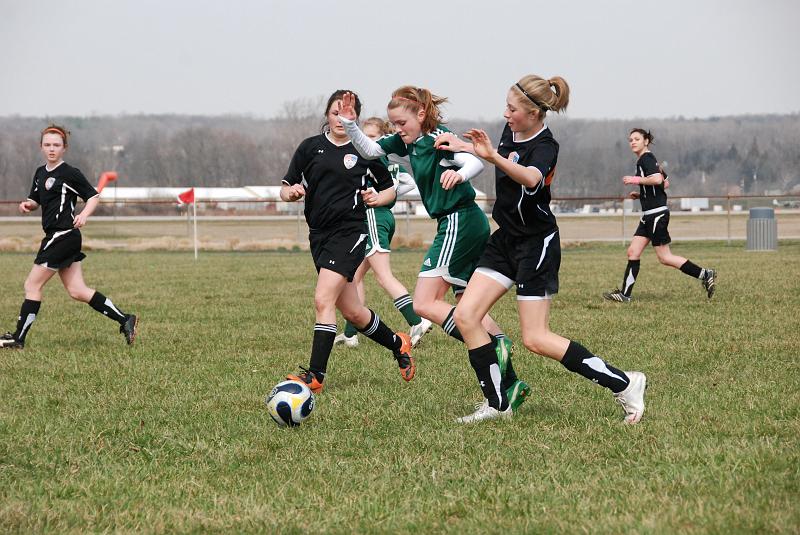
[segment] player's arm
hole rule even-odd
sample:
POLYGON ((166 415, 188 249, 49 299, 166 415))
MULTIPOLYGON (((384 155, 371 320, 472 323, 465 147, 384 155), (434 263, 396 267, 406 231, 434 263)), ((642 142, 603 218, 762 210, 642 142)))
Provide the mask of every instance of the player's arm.
POLYGON ((300 200, 305 194, 305 189, 303 183, 303 172, 309 160, 307 146, 308 140, 302 142, 295 152, 289 165, 286 175, 282 181, 280 193, 280 198, 285 202, 294 202, 300 200))
POLYGON ((540 183, 543 178, 542 172, 535 166, 524 166, 502 157, 497 151, 485 131, 478 129, 470 129, 464 136, 471 140, 475 154, 498 168, 510 178, 516 182, 528 188, 534 188, 540 183))
POLYGON ((85 205, 82 211, 74 217, 74 228, 79 228, 83 227, 86 223, 89 217, 92 215, 100 201, 100 197, 99 193, 94 196, 90 198, 86 201, 85 205))
POLYGON ((376 159, 387 155, 381 146, 363 133, 356 122, 357 117, 355 111, 355 96, 350 93, 345 93, 342 97, 342 103, 340 107, 338 117, 346 132, 355 147, 362 157, 369 159, 376 159))
POLYGON ((660 173, 655 173, 645 177, 633 176, 623 176, 623 183, 627 185, 659 185, 664 183, 664 176, 660 173))
POLYGON ((34 211, 40 206, 39 203, 29 198, 20 203, 18 207, 19 211, 24 214, 34 211))
POLYGON ((408 173, 403 171, 401 166, 401 170, 397 176, 397 185, 396 190, 397 198, 409 192, 414 190, 416 188, 416 184, 412 176, 408 173))
POLYGON ((453 154, 451 161, 455 166, 459 167, 458 171, 449 169, 442 173, 440 180, 443 189, 448 190, 452 189, 458 184, 468 181, 480 174, 484 167, 481 161, 475 156, 469 153, 461 152, 453 154))
POLYGON ((664 181, 664 177, 660 170, 657 160, 651 153, 647 153, 642 157, 641 164, 643 177, 637 176, 623 176, 623 183, 627 185, 648 185, 653 186, 662 184, 664 181))
POLYGON ((371 207, 384 206, 394 201, 396 197, 396 192, 394 182, 388 169, 381 162, 373 162, 368 166, 375 180, 375 184, 377 189, 371 188, 362 191, 362 197, 366 206, 371 207))

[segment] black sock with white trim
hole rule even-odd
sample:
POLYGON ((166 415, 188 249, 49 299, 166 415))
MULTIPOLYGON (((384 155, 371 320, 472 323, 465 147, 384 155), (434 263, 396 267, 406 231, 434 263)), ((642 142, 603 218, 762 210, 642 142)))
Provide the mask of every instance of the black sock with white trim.
POLYGON ((627 375, 622 371, 617 369, 590 352, 580 344, 571 340, 568 348, 561 360, 561 364, 567 369, 611 390, 615 393, 623 392, 628 385, 630 381, 627 375))
POLYGON ((105 296, 98 291, 96 291, 88 303, 93 309, 121 324, 124 324, 127 319, 127 315, 121 311, 105 296))
POLYGON ((450 311, 448 315, 442 325, 443 330, 449 335, 463 343, 464 340, 460 332, 455 323, 454 318, 455 306, 450 311))
POLYGON ((15 333, 14 334, 14 339, 20 342, 24 343, 26 337, 31 325, 35 320, 41 305, 41 301, 37 301, 25 299, 21 307, 20 313, 15 333))
POLYGON ((336 334, 336 324, 327 324, 315 323, 312 348, 309 370, 313 372, 317 376, 318 380, 322 380, 326 371, 327 365, 336 334))
POLYGON ((396 353, 402 347, 402 341, 380 318, 374 311, 370 310, 371 316, 368 324, 358 331, 377 343, 396 353))

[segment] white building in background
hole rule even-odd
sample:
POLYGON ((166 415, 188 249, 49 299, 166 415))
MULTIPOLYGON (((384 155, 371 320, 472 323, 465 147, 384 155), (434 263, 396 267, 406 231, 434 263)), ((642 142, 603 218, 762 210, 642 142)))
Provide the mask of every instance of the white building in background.
MULTIPOLYGON (((195 187, 195 198, 198 203, 213 203, 218 210, 256 210, 273 209, 280 213, 296 213, 298 204, 280 201, 280 186, 246 186, 234 188, 215 187, 211 188, 195 187)), ((100 195, 101 201, 121 204, 136 203, 145 204, 149 201, 158 201, 173 200, 177 203, 177 195, 187 190, 190 186, 182 187, 118 187, 111 183, 103 189, 100 195)), ((399 198, 393 209, 394 213, 410 213, 415 215, 428 216, 420 197, 419 190, 415 188, 399 198)), ((486 193, 476 189, 476 202, 485 212, 488 208, 486 193)))

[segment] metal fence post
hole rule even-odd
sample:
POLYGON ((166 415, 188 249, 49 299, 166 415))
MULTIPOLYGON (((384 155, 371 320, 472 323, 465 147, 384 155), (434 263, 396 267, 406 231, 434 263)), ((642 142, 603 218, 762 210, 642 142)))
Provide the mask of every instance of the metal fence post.
POLYGON ((731 245, 731 202, 730 195, 727 195, 727 245, 731 245))

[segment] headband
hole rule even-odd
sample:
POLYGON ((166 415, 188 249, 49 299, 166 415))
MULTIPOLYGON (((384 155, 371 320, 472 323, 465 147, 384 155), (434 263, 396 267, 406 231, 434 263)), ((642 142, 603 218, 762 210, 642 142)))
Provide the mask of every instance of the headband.
POLYGON ((392 99, 396 99, 406 101, 417 105, 424 108, 424 107, 421 102, 411 99, 400 96, 393 96, 392 99))
POLYGON ((515 83, 516 87, 536 106, 539 108, 547 110, 551 110, 550 106, 545 104, 540 103, 527 93, 519 83, 515 83))
POLYGON ((67 133, 57 128, 50 127, 45 129, 42 133, 43 135, 47 133, 55 133, 65 137, 67 136, 67 133))

